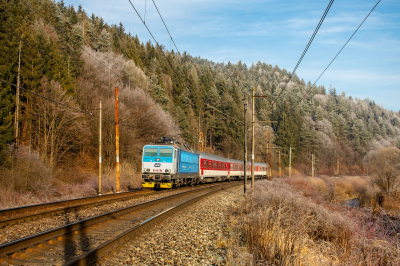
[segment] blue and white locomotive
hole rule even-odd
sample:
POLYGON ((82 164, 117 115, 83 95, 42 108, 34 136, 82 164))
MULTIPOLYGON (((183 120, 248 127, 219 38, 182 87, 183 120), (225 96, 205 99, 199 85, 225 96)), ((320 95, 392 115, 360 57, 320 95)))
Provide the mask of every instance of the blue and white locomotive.
MULTIPOLYGON (((145 145, 143 149, 142 170, 143 187, 152 188, 167 188, 178 187, 184 185, 192 185, 211 182, 236 180, 244 178, 244 166, 242 161, 224 158, 224 157, 198 151, 194 151, 187 145, 178 141, 173 138, 164 137, 151 144, 145 145)), ((264 163, 255 163, 255 178, 261 178, 266 177, 266 172, 268 165, 264 163)), ((252 168, 248 163, 248 172, 252 168)))

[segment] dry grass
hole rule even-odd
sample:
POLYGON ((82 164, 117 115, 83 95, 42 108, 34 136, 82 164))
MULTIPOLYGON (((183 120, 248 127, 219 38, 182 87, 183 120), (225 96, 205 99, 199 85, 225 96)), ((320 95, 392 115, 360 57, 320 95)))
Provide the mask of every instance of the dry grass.
MULTIPOLYGON (((98 187, 98 175, 88 171, 76 167, 66 168, 58 168, 56 172, 42 162, 39 155, 35 152, 29 152, 27 148, 21 146, 15 152, 11 146, 7 156, 7 161, 0 168, 0 208, 3 209, 43 203, 92 196, 97 195, 98 187)), ((126 191, 139 188, 141 187, 141 178, 132 164, 125 162, 121 164, 120 187, 121 191, 126 191)), ((116 176, 115 169, 105 169, 102 180, 102 193, 111 193, 116 191, 116 176)))
MULTIPOLYGON (((252 253, 252 263, 262 265, 392 265, 400 263, 400 257, 396 239, 388 235, 388 229, 383 221, 377 218, 371 219, 362 212, 351 212, 347 211, 340 213, 327 208, 322 204, 317 204, 302 194, 294 191, 288 184, 279 180, 258 182, 255 191, 245 200, 241 200, 235 208, 231 220, 231 225, 236 241, 228 241, 228 261, 230 265, 242 265, 237 263, 242 254, 252 253)), ((306 183, 296 183, 307 187, 306 183)), ((317 184, 323 185, 317 180, 317 184)))
POLYGON ((334 178, 325 176, 323 177, 314 177, 316 178, 308 177, 303 178, 301 177, 297 177, 289 179, 285 179, 285 182, 300 191, 302 191, 304 196, 312 198, 314 201, 319 202, 322 200, 337 204, 340 204, 349 199, 358 198, 360 202, 360 206, 367 207, 373 207, 378 200, 380 189, 376 186, 371 178, 366 176, 347 176, 334 178))

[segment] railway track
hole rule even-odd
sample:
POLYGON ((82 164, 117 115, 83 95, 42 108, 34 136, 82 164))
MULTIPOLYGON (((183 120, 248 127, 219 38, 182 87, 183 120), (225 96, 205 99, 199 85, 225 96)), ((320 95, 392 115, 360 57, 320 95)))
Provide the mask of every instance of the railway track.
POLYGON ((225 183, 211 186, 204 186, 198 189, 183 192, 166 197, 145 202, 123 209, 101 215, 85 220, 64 226, 38 234, 0 245, 0 263, 32 265, 87 265, 102 261, 112 261, 115 251, 124 243, 147 229, 154 224, 159 222, 164 219, 189 205, 214 192, 233 186, 240 185, 242 182, 233 182, 229 184, 225 183))
POLYGON ((15 224, 32 220, 36 220, 41 218, 74 211, 118 201, 123 201, 152 194, 157 192, 151 190, 143 189, 135 191, 113 194, 109 194, 84 198, 54 202, 8 209, 0 210, 0 228, 15 224))

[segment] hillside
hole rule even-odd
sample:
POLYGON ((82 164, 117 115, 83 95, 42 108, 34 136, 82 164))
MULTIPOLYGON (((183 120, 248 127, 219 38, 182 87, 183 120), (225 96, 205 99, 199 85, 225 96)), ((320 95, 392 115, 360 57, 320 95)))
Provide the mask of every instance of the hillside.
MULTIPOLYGON (((258 62, 249 66, 242 63, 216 63, 184 53, 180 54, 141 40, 126 31, 123 25, 109 25, 99 16, 87 14, 81 7, 65 6, 63 2, 41 0, 24 2, 1 0, 0 49, 0 79, 17 85, 20 47, 20 86, 28 91, 21 91, 21 108, 18 121, 18 140, 15 136, 16 88, 4 82, 0 84, 1 105, 0 124, 0 164, 5 173, 0 180, 2 188, 20 191, 32 190, 45 187, 53 193, 50 187, 84 181, 87 175, 96 176, 98 149, 98 116, 99 101, 103 102, 103 147, 105 171, 111 175, 115 159, 115 132, 114 128, 115 110, 114 88, 119 87, 119 111, 120 121, 151 105, 156 104, 140 114, 121 123, 120 136, 122 173, 126 187, 138 185, 136 179, 140 170, 140 153, 143 145, 164 135, 179 137, 197 149, 199 131, 204 132, 206 151, 238 159, 243 158, 243 98, 251 99, 251 89, 256 88, 256 95, 264 95, 270 98, 256 98, 256 119, 278 121, 271 126, 256 124, 256 160, 266 161, 266 132, 271 131, 274 145, 284 148, 293 147, 293 162, 299 171, 309 174, 311 153, 316 153, 318 173, 333 174, 339 158, 341 173, 359 174, 369 168, 364 156, 380 147, 400 147, 400 113, 387 110, 370 99, 358 99, 336 91, 335 87, 313 86, 295 75, 284 90, 285 83, 290 74, 287 70, 265 63, 258 62), (36 185, 31 184, 28 177, 16 177, 16 173, 27 172, 24 167, 28 161, 47 170, 29 173, 36 185), (75 108, 72 109, 39 97, 35 93, 75 108), (48 184, 55 176, 55 184, 48 184)), ((283 156, 284 165, 288 166, 288 157, 283 156)), ((247 112, 247 121, 251 120, 251 112, 247 112)), ((275 154, 272 162, 278 163, 275 154)))

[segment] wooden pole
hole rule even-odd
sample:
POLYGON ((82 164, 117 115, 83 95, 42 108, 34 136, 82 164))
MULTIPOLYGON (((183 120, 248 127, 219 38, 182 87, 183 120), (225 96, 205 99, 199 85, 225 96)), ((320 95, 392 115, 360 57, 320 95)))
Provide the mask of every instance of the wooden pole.
POLYGON ((254 189, 254 160, 255 154, 254 156, 255 150, 255 110, 255 90, 253 87, 252 92, 252 149, 251 168, 251 188, 254 189))
POLYGON ((312 177, 314 177, 314 153, 312 153, 312 177))
POLYGON ((279 178, 283 177, 282 176, 281 169, 281 156, 280 149, 278 149, 279 153, 279 178))
MULTIPOLYGON (((20 83, 20 66, 21 52, 22 40, 20 40, 19 49, 18 69, 17 87, 16 90, 16 102, 15 121, 15 141, 16 145, 18 145, 18 141, 19 125, 19 107, 20 103, 19 101, 20 89, 19 91, 20 83)), ((22 36, 21 37, 22 39, 22 36)))
POLYGON ((244 192, 245 196, 246 196, 247 174, 247 129, 246 118, 247 104, 248 106, 247 98, 245 98, 244 101, 244 192))
POLYGON ((118 113, 118 87, 116 87, 115 90, 115 99, 116 117, 116 192, 119 193, 120 191, 120 178, 119 159, 119 132, 118 113))
POLYGON ((271 166, 271 156, 270 152, 271 154, 270 143, 270 133, 268 130, 267 135, 267 158, 266 162, 269 167, 268 166, 266 172, 267 178, 270 178, 271 177, 269 173, 271 166))
POLYGON ((337 175, 339 175, 339 165, 340 167, 339 162, 339 158, 337 158, 337 175))
POLYGON ((99 124, 99 182, 98 195, 102 195, 102 101, 100 101, 100 105, 99 124))
POLYGON ((291 178, 291 155, 292 149, 293 148, 289 147, 289 178, 291 178))

